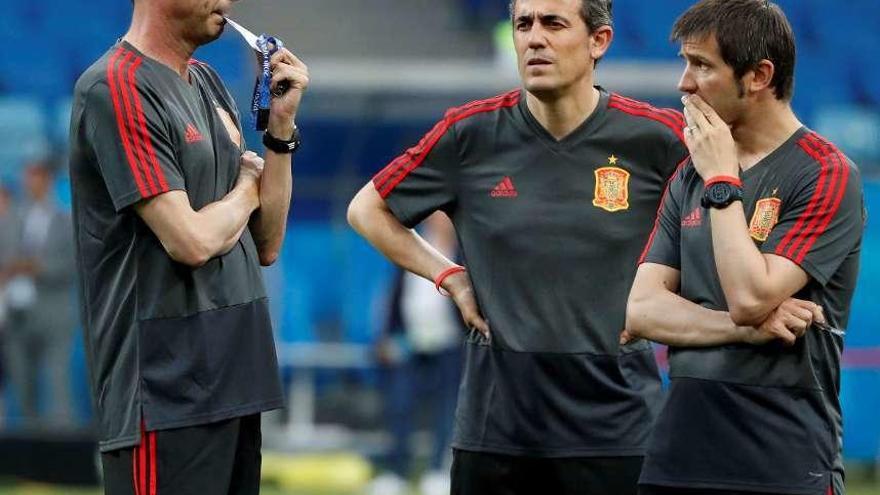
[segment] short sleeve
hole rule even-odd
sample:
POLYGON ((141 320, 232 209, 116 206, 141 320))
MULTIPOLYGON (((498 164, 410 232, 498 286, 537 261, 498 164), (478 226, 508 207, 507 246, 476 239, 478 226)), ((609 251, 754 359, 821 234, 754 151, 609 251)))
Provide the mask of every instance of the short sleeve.
POLYGON ((106 81, 99 82, 92 86, 86 95, 83 119, 87 140, 95 155, 98 166, 116 210, 119 211, 137 202, 176 189, 185 189, 183 175, 175 154, 172 139, 162 117, 161 108, 138 87, 133 79, 110 73, 106 81))
POLYGON ((451 213, 457 197, 455 178, 459 162, 456 148, 455 131, 451 123, 444 119, 423 137, 418 144, 412 147, 391 162, 373 178, 373 184, 393 213, 403 225, 412 228, 436 210, 442 210, 451 213))
POLYGON ((861 177, 858 169, 839 153, 834 153, 820 166, 812 166, 801 178, 789 197, 783 198, 777 222, 761 247, 762 252, 782 256, 791 260, 807 272, 809 276, 823 285, 827 283, 845 259, 860 242, 866 219, 865 215, 861 177))
POLYGON ((662 197, 655 224, 647 243, 640 258, 639 263, 655 263, 664 265, 680 270, 680 252, 681 204, 684 192, 684 168, 685 162, 681 162, 669 180, 666 188, 662 197))

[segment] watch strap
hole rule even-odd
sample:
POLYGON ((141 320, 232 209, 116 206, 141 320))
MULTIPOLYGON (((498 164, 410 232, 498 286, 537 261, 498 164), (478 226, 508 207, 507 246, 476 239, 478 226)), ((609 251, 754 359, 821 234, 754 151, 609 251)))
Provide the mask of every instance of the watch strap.
POLYGON ((293 134, 290 140, 286 140, 280 139, 274 136, 267 130, 263 133, 262 142, 266 148, 277 153, 290 154, 298 150, 301 145, 301 141, 298 128, 294 125, 293 134))

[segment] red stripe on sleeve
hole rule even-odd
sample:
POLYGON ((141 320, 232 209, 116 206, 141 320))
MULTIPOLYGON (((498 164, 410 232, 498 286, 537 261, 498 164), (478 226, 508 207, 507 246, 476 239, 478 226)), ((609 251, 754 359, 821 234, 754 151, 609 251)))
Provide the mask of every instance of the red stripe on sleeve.
MULTIPOLYGON (((137 90, 135 72, 130 70, 129 77, 129 84, 132 94, 140 126, 140 135, 146 149, 152 169, 158 181, 158 187, 154 194, 167 192, 169 188, 164 173, 158 162, 149 132, 146 126, 146 121, 140 96, 137 90)), ((135 69, 141 64, 141 58, 139 57, 134 68, 135 69)), ((145 172, 148 167, 145 162, 145 172)))
MULTIPOLYGON (((378 191, 387 181, 399 168, 408 158, 408 154, 404 153, 393 160, 378 173, 374 176, 373 180, 378 191)), ((433 132, 433 129, 428 133, 433 132)))
POLYGON ((127 117, 128 127, 131 131, 132 136, 133 146, 136 152, 142 173, 146 178, 151 196, 158 193, 155 182, 148 169, 146 158, 144 151, 145 147, 143 143, 143 138, 140 134, 135 119, 134 105, 131 101, 137 96, 137 90, 131 83, 134 72, 142 61, 141 57, 135 57, 128 68, 127 74, 120 72, 119 77, 119 84, 121 88, 126 88, 125 83, 126 81, 128 91, 122 90, 123 99, 127 117))
MULTIPOLYGON (((374 183, 380 192, 385 188, 385 184, 401 170, 405 170, 403 178, 412 170, 418 166, 424 158, 419 159, 419 153, 427 154, 430 150, 448 129, 454 123, 476 113, 490 111, 505 106, 505 101, 512 98, 518 103, 521 90, 515 90, 486 100, 475 101, 463 106, 454 108, 446 112, 444 119, 437 123, 423 138, 417 145, 409 149, 383 169, 374 179, 374 183), (417 159, 418 163, 415 167, 409 168, 417 159)), ((386 197, 399 181, 398 180, 382 197, 386 197)))
POLYGON ((674 113, 666 113, 646 104, 642 104, 625 99, 614 94, 609 101, 609 107, 617 109, 631 115, 645 117, 661 123, 673 131, 680 141, 684 142, 684 136, 683 132, 684 122, 674 113))
POLYGON ((655 112, 662 114, 670 118, 676 125, 679 129, 683 129, 685 126, 685 120, 683 114, 676 110, 669 108, 657 108, 645 102, 643 102, 617 94, 611 95, 618 101, 629 104, 629 106, 646 109, 655 112))
POLYGON ((818 154, 810 147, 809 135, 803 137, 798 141, 798 145, 810 156, 816 161, 820 168, 819 176, 816 188, 804 212, 798 218, 795 224, 786 234, 780 242, 775 251, 778 256, 784 256, 789 244, 795 236, 799 235, 805 224, 821 199, 828 173, 828 165, 823 161, 818 159, 818 154))
POLYGON ((840 171, 840 180, 836 187, 829 190, 832 194, 827 195, 823 208, 821 217, 817 218, 818 224, 812 231, 810 237, 805 240, 801 249, 794 260, 800 264, 821 235, 824 234, 831 221, 836 214, 842 201, 848 183, 849 173, 849 168, 845 157, 835 148, 829 143, 824 143, 829 146, 832 153, 827 157, 833 159, 837 164, 836 170, 840 171))
POLYGON ((684 165, 688 162, 689 156, 688 156, 679 163, 673 173, 667 181, 658 207, 653 228, 638 261, 638 265, 644 263, 652 245, 659 227, 660 219, 670 186, 674 178, 680 173, 684 165))
MULTIPOLYGON (((831 176, 826 194, 822 194, 821 206, 814 208, 815 214, 811 215, 809 223, 799 232, 797 238, 785 252, 785 256, 797 262, 798 259, 803 260, 803 256, 798 255, 799 249, 810 239, 821 234, 818 227, 829 211, 839 185, 838 178, 842 175, 841 164, 831 156, 830 149, 822 144, 815 135, 807 136, 808 144, 812 144, 810 155, 821 163, 826 171, 830 168, 831 176)), ((817 198, 816 205, 820 205, 817 198)))
POLYGON ((393 165, 394 170, 383 171, 384 177, 376 182, 377 189, 383 198, 387 197, 397 184, 403 180, 408 174, 422 163, 430 151, 448 129, 450 125, 445 119, 436 124, 420 141, 417 145, 407 150, 400 158, 393 161, 389 168, 393 165), (403 174, 399 173, 403 170, 403 174))
POLYGON ((146 169, 145 163, 142 159, 142 154, 139 147, 139 138, 134 118, 131 102, 131 98, 127 90, 125 80, 126 70, 131 67, 130 63, 133 53, 127 52, 117 74, 117 84, 122 98, 124 119, 131 143, 132 149, 134 150, 132 154, 136 161, 136 167, 141 177, 146 179, 147 184, 143 188, 148 192, 141 197, 147 197, 151 194, 155 194, 153 182, 146 169), (125 64, 129 64, 126 68, 125 64))
POLYGON ((148 192, 145 185, 132 149, 128 128, 126 127, 125 118, 120 100, 119 88, 117 85, 117 72, 123 71, 128 55, 119 64, 119 68, 116 67, 117 62, 122 54, 126 52, 121 46, 111 57, 108 62, 107 77, 109 89, 114 109, 114 115, 116 120, 119 133, 130 169, 135 180, 138 189, 142 197, 148 196, 148 192))
POLYGON ((637 107, 618 101, 610 101, 608 107, 620 110, 631 115, 646 117, 661 123, 672 130, 679 139, 684 143, 684 136, 683 132, 684 124, 668 116, 646 108, 637 107))
POLYGON ((419 143, 394 160, 374 177, 374 184, 381 197, 386 198, 394 189, 410 173, 420 165, 443 135, 453 124, 479 113, 489 112, 500 108, 515 106, 519 101, 522 90, 515 90, 486 100, 477 101, 460 107, 454 108, 447 112, 445 117, 434 126, 422 139, 419 143))
POLYGON ((830 205, 833 200, 838 183, 838 179, 840 174, 840 164, 833 159, 829 154, 830 150, 819 141, 815 135, 812 134, 807 137, 813 151, 812 157, 825 165, 830 171, 830 179, 824 195, 823 193, 821 203, 817 203, 818 206, 807 224, 802 230, 786 252, 786 254, 789 258, 796 259, 803 243, 809 238, 816 233, 818 226, 828 210, 830 205))

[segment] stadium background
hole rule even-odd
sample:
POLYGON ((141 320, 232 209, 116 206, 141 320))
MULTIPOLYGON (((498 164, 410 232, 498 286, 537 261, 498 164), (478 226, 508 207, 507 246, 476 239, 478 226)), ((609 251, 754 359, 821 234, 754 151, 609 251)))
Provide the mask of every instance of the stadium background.
MULTIPOLYGON (((296 157, 294 202, 284 252, 277 265, 267 270, 284 376, 289 388, 290 408, 275 419, 266 436, 268 481, 291 490, 283 493, 355 493, 369 474, 369 459, 388 445, 381 428, 381 406, 372 351, 392 268, 349 229, 343 218, 348 199, 375 171, 420 137, 449 106, 493 95, 518 85, 505 23, 505 0, 249 0, 236 5, 234 15, 243 25, 279 36, 310 66, 312 82, 298 119, 305 144, 296 157)), ((880 10, 876 0, 780 0, 795 27, 799 53, 794 106, 804 122, 839 145, 863 170, 869 221, 863 249, 862 270, 846 339, 842 393, 846 425, 844 449, 859 493, 879 493, 874 466, 880 456, 880 310, 880 226, 873 217, 880 208, 880 10)), ((61 204, 69 204, 69 183, 64 172, 71 90, 78 75, 126 30, 131 6, 124 0, 92 0, 88 2, 0 0, 0 181, 18 192, 22 166, 36 159, 51 158, 60 168, 55 191, 61 204)), ((667 37, 673 21, 691 2, 687 0, 615 0, 615 39, 597 78, 606 88, 659 105, 678 107, 675 86, 681 65, 667 37)), ((16 483, 20 476, 49 479, 37 465, 49 465, 51 460, 88 458, 90 408, 80 338, 74 348, 70 376, 76 404, 75 427, 63 435, 23 427, 13 389, 5 387, 4 429, 0 435, 0 476, 10 480, 9 493, 81 493, 71 488, 16 483)), ((213 65, 232 89, 247 120, 255 63, 239 38, 229 28, 219 41, 196 52, 196 57, 213 65)), ((260 139, 252 131, 246 138, 253 147, 260 139)))

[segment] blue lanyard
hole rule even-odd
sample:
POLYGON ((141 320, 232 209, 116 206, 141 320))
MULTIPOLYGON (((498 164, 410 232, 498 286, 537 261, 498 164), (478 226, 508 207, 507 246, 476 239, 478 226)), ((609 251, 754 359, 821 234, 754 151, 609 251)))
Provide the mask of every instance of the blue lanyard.
MULTIPOLYGON (((252 104, 252 115, 256 131, 263 131, 268 127, 270 101, 273 94, 271 90, 271 84, 272 76, 270 62, 271 57, 275 52, 284 47, 282 41, 276 38, 264 34, 259 36, 256 42, 260 52, 261 62, 261 71, 256 82, 252 104)), ((278 96, 286 91, 286 87, 280 85, 276 89, 275 95, 278 96)))

